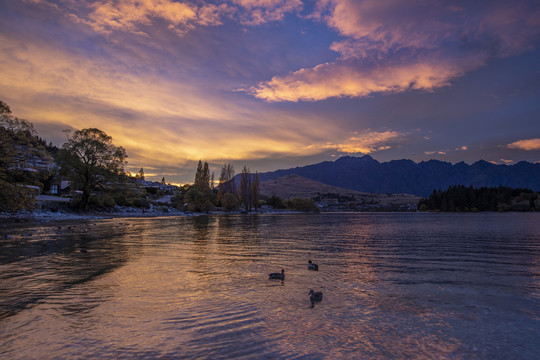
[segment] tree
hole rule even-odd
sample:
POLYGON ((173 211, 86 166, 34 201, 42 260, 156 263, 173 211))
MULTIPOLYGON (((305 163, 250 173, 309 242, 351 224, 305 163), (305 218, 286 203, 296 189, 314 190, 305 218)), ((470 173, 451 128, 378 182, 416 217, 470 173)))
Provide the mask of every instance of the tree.
POLYGON ((210 174, 207 162, 203 164, 202 160, 199 160, 195 176, 195 180, 193 186, 186 192, 185 199, 188 204, 188 209, 194 211, 202 211, 209 212, 214 206, 214 194, 210 188, 210 174))
POLYGON ((250 196, 251 204, 255 209, 255 211, 257 211, 259 203, 260 184, 259 179, 258 172, 256 172, 252 181, 251 186, 251 192, 250 196))
POLYGON ((51 162, 51 158, 37 136, 32 124, 25 120, 15 117, 6 103, 0 101, 0 211, 13 212, 25 209, 31 209, 34 204, 33 192, 29 186, 42 186, 41 182, 50 174, 48 166, 51 162))
POLYGON ((208 189, 210 189, 210 179, 209 168, 207 162, 202 163, 202 160, 199 160, 195 176, 194 185, 192 185, 200 191, 204 191, 208 189))
POLYGON ((223 210, 228 212, 232 210, 237 210, 239 206, 240 203, 236 194, 232 193, 227 193, 223 195, 222 202, 223 210))
POLYGON ((162 185, 166 185, 166 182, 164 177, 162 177, 161 183, 162 185))
POLYGON ((61 171, 69 177, 75 187, 82 191, 80 206, 82 210, 88 210, 88 202, 91 192, 105 187, 107 183, 115 181, 119 176, 123 174, 127 156, 125 149, 121 146, 117 147, 112 142, 112 137, 108 136, 105 132, 96 128, 90 128, 75 131, 72 135, 68 135, 67 143, 63 145, 61 150, 58 155, 57 162, 61 167, 61 171))
POLYGON ((246 211, 251 211, 251 177, 248 169, 245 165, 241 173, 240 182, 240 186, 239 188, 241 201, 243 204, 246 211))
POLYGON ((235 193, 234 175, 235 175, 234 167, 230 164, 224 164, 221 169, 220 176, 218 182, 218 203, 221 203, 222 198, 225 194, 230 193, 235 193))
POLYGON ((145 179, 144 171, 141 167, 137 175, 136 176, 137 179, 144 181, 145 179))

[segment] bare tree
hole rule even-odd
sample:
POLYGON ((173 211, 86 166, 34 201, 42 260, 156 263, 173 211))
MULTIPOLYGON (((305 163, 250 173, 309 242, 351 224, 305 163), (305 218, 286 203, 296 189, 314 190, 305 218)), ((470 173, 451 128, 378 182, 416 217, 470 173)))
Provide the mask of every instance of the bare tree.
POLYGON ((259 177, 258 172, 256 172, 251 182, 251 203, 255 210, 256 212, 258 209, 258 205, 260 192, 260 188, 259 177))
POLYGON ((240 197, 246 211, 251 211, 251 177, 248 169, 245 165, 242 171, 240 179, 240 185, 239 189, 240 193, 240 197))

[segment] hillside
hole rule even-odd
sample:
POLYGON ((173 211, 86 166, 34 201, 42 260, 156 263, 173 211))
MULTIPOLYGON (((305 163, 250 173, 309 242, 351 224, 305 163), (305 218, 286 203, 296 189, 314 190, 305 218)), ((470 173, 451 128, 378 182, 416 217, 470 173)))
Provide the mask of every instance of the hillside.
POLYGON ((260 189, 261 195, 270 197, 277 196, 283 199, 288 199, 296 197, 301 197, 315 199, 318 204, 325 210, 334 211, 380 211, 384 210, 409 211, 414 210, 421 197, 407 194, 379 194, 365 193, 324 184, 295 174, 291 174, 272 180, 268 180, 260 182, 260 189))
POLYGON ((324 193, 333 193, 345 196, 363 195, 362 193, 353 190, 341 188, 321 183, 295 174, 291 174, 272 180, 264 181, 260 183, 260 193, 264 196, 272 196, 274 195, 286 199, 294 197, 303 197, 312 198, 324 193))

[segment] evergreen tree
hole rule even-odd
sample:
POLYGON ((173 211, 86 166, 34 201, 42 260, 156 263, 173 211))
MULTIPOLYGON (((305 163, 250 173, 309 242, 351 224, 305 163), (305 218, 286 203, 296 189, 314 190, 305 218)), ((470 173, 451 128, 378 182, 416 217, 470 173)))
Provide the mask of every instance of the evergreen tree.
POLYGON ((140 168, 140 169, 137 176, 138 179, 144 181, 145 179, 144 171, 143 168, 140 168))
POLYGON ((206 161, 203 165, 202 160, 199 160, 195 176, 195 180, 193 186, 187 192, 185 198, 188 204, 188 209, 195 211, 203 211, 207 212, 213 209, 214 205, 214 195, 210 188, 210 178, 209 167, 206 161))

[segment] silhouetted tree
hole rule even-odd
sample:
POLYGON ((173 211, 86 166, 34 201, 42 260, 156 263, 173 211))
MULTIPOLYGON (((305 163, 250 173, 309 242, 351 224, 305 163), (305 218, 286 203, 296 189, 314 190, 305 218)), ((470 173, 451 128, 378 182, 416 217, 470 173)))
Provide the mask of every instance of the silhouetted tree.
POLYGON ((218 202, 222 202, 221 201, 223 195, 229 193, 235 193, 234 175, 235 175, 234 167, 230 164, 224 164, 221 169, 220 176, 218 182, 218 202))
POLYGON ((215 196, 210 187, 210 178, 209 167, 207 163, 200 160, 197 167, 194 184, 185 194, 185 200, 188 204, 188 209, 192 211, 202 211, 207 212, 213 209, 215 202, 214 198, 215 196))
POLYGON ((444 191, 435 189, 429 197, 420 201, 418 205, 418 209, 425 210, 450 211, 505 211, 509 210, 526 211, 532 211, 536 210, 536 204, 537 194, 528 189, 514 189, 501 186, 494 188, 482 187, 478 189, 471 187, 473 186, 466 187, 462 185, 454 185, 444 191))
POLYGON ((228 211, 237 210, 239 206, 240 203, 238 198, 236 194, 232 193, 227 193, 223 195, 222 202, 223 210, 228 211))
POLYGON ((120 175, 124 173, 125 160, 127 156, 124 148, 115 146, 112 142, 112 137, 108 136, 105 132, 96 128, 90 128, 75 131, 72 135, 68 135, 68 140, 63 146, 57 157, 58 164, 60 164, 62 172, 69 177, 75 187, 83 191, 80 204, 81 210, 88 210, 88 202, 91 192, 99 189, 103 189, 107 183, 116 181, 120 175))
POLYGON ((144 171, 141 167, 137 175, 136 176, 138 179, 144 181, 145 179, 144 171))
POLYGON ((239 188, 241 201, 243 204, 246 211, 251 211, 251 178, 248 167, 244 166, 241 175, 240 180, 240 184, 239 188))
POLYGON ((250 196, 251 204, 255 209, 256 212, 258 208, 258 207, 260 191, 260 185, 258 172, 256 172, 251 182, 251 192, 250 196))

